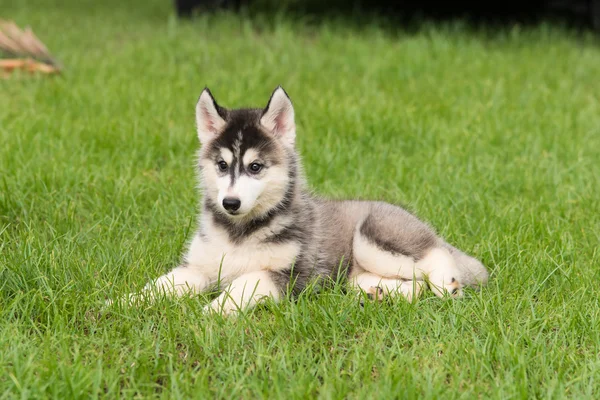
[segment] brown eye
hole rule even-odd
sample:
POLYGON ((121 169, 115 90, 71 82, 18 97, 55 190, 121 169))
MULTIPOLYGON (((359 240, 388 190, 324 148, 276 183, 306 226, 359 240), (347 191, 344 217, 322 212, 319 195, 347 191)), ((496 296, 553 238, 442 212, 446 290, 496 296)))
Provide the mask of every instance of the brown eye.
POLYGON ((249 165, 249 168, 250 172, 255 173, 257 173, 261 171, 263 167, 263 165, 258 163, 253 163, 249 165))
POLYGON ((220 171, 224 172, 227 171, 228 165, 225 161, 219 161, 217 164, 220 171))

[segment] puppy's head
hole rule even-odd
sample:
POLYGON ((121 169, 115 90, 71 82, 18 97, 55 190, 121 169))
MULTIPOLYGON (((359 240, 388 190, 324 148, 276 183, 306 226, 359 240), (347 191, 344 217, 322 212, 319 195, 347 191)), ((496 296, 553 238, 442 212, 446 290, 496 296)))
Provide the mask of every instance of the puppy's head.
POLYGON ((214 209, 234 221, 258 217, 283 204, 289 192, 295 169, 294 151, 295 135, 294 111, 290 99, 282 88, 278 86, 273 93, 269 101, 264 109, 237 109, 229 110, 218 105, 208 88, 203 90, 196 107, 196 118, 198 135, 202 146, 200 157, 201 179, 205 195, 214 209))

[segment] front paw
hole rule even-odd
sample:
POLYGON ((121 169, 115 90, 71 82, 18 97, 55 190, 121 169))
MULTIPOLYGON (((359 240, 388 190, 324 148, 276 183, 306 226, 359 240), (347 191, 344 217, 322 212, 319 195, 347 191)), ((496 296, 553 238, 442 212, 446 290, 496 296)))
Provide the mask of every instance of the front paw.
POLYGON ((241 310, 241 308, 230 296, 222 294, 217 298, 203 308, 205 313, 212 313, 224 316, 226 316, 239 313, 241 310))

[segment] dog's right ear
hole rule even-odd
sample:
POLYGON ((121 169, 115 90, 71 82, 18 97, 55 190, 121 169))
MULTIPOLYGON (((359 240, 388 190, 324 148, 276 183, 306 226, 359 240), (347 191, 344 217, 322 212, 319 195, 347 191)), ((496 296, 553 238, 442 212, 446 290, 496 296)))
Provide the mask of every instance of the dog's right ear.
POLYGON ((215 138, 218 133, 222 130, 226 123, 224 119, 225 110, 220 107, 216 102, 208 88, 205 88, 200 95, 196 108, 196 117, 197 131, 200 142, 204 144, 215 138))

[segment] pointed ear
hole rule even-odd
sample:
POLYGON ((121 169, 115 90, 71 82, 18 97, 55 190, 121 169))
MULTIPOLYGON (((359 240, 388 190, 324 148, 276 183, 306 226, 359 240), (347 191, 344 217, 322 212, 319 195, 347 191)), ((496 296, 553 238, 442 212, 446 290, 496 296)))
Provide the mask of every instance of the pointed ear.
POLYGON ((295 129, 294 110, 290 99, 282 87, 278 86, 273 92, 260 120, 260 122, 266 129, 285 142, 293 146, 295 142, 296 129, 295 129))
POLYGON ((200 96, 196 108, 196 119, 198 136, 201 143, 206 143, 214 138, 219 133, 226 123, 223 117, 224 111, 215 101, 209 89, 205 87, 200 96))

